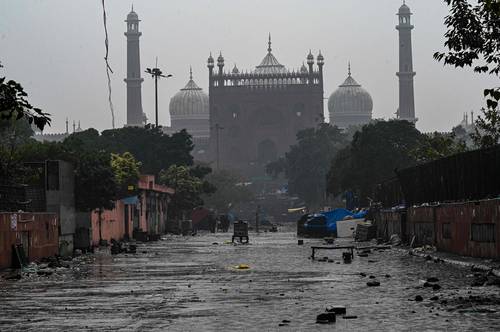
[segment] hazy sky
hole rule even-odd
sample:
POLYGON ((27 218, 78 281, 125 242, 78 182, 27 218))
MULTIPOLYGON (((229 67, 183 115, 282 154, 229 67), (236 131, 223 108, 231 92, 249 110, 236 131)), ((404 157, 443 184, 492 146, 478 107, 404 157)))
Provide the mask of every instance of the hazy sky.
MULTIPOLYGON (((387 119, 394 116, 398 103, 398 82, 395 73, 398 67, 396 13, 402 1, 396 0, 157 0, 134 0, 134 8, 141 20, 141 70, 154 65, 154 59, 158 55, 160 68, 175 76, 159 83, 160 101, 160 124, 169 125, 168 104, 170 99, 188 80, 189 65, 193 67, 195 81, 207 92, 208 73, 206 61, 210 51, 217 53, 222 50, 227 66, 232 67, 236 63, 240 69, 253 69, 266 54, 268 33, 272 33, 273 53, 281 63, 290 69, 299 67, 311 48, 316 56, 320 49, 325 58, 325 99, 329 96, 347 76, 347 61, 351 60, 353 77, 371 93, 374 103, 374 117, 387 119)), ((0 0, 0 60, 5 67, 0 73, 23 84, 32 104, 52 114, 53 124, 46 132, 64 132, 66 119, 80 121, 83 128, 93 127, 100 130, 112 127, 107 98, 107 85, 104 60, 104 35, 100 0, 0 0)), ((413 44, 414 60, 417 127, 424 131, 447 131, 462 119, 463 112, 477 111, 483 104, 482 91, 485 87, 498 86, 498 78, 475 74, 470 70, 445 67, 432 59, 433 52, 443 49, 444 19, 448 9, 442 0, 407 0, 413 14, 413 44)), ((126 56, 125 19, 132 2, 125 0, 106 0, 110 46, 110 62, 114 73, 112 77, 113 98, 117 128, 126 121, 126 56)), ((143 91, 143 108, 150 120, 154 121, 154 87, 152 79, 144 76, 143 91)))

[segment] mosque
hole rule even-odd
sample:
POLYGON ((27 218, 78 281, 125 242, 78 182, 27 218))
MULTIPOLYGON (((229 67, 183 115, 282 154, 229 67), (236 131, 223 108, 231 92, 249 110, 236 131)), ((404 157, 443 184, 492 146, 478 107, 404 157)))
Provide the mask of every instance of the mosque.
MULTIPOLYGON (((164 129, 169 134, 185 128, 192 136, 195 144, 194 159, 208 161, 215 169, 234 169, 246 174, 261 174, 266 164, 284 155, 296 141, 296 133, 303 129, 315 127, 324 121, 323 56, 320 51, 315 58, 310 50, 301 68, 289 69, 278 61, 273 53, 271 39, 269 35, 267 52, 260 64, 251 70, 241 71, 235 66, 227 71, 222 53, 215 59, 210 55, 207 61, 209 79, 208 94, 196 84, 191 70, 187 84, 170 99, 169 109, 172 126, 164 129)), ((328 98, 329 123, 343 129, 368 123, 372 120, 373 102, 371 95, 353 78, 349 64, 347 78, 328 98)), ((399 32, 399 70, 396 74, 399 79, 399 107, 396 113, 399 119, 416 122, 413 89, 413 76, 411 34, 412 26, 410 20, 412 14, 408 6, 403 3, 398 12, 399 24, 395 27, 399 32)), ((127 17, 127 79, 127 125, 141 125, 143 120, 141 97, 141 83, 139 53, 139 17, 133 10, 127 17)))

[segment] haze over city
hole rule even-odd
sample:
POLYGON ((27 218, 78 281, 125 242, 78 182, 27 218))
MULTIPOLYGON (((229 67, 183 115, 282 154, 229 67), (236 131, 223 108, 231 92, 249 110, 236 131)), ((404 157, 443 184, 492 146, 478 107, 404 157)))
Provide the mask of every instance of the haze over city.
MULTIPOLYGON (((206 61, 210 52, 215 55, 222 51, 228 71, 235 63, 240 70, 253 70, 266 54, 268 32, 272 35, 273 55, 290 70, 300 68, 310 49, 316 56, 320 49, 325 58, 324 101, 347 77, 347 63, 351 60, 352 76, 373 96, 373 118, 393 118, 398 106, 398 81, 395 74, 398 69, 398 40, 396 11, 402 2, 397 0, 307 1, 303 0, 281 1, 190 0, 182 1, 147 1, 135 0, 133 5, 141 20, 141 70, 154 66, 156 56, 160 68, 174 77, 159 81, 160 107, 159 122, 163 125, 170 125, 168 110, 169 99, 188 82, 190 65, 197 84, 207 92, 208 76, 206 61)), ((52 115, 52 124, 45 132, 65 132, 65 119, 80 121, 82 128, 108 129, 111 125, 104 57, 104 35, 101 1, 28 0, 18 1, 2 0, 0 4, 0 58, 5 76, 23 83, 31 102, 52 115)), ((407 1, 413 12, 413 56, 415 75, 415 96, 417 128, 422 131, 448 131, 460 122, 464 112, 477 111, 484 105, 482 90, 498 83, 495 77, 444 66, 433 59, 433 53, 444 49, 444 18, 449 10, 441 0, 407 1)), ((112 98, 115 109, 116 127, 122 127, 126 120, 126 56, 125 19, 131 8, 132 1, 106 1, 110 50, 109 57, 112 70, 112 98)), ((143 72, 143 109, 150 121, 154 122, 154 81, 143 72)), ((325 104, 325 116, 328 120, 328 110, 325 104)))

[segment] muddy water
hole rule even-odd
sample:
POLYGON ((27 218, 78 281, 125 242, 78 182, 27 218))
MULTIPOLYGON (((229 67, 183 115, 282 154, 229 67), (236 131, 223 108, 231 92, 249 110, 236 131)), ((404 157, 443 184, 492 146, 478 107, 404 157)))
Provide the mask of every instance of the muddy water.
POLYGON ((138 246, 138 254, 110 256, 106 253, 96 253, 94 261, 62 276, 41 277, 35 280, 8 281, 0 279, 0 331, 21 330, 130 330, 183 331, 423 331, 447 330, 464 331, 472 330, 496 331, 500 323, 500 306, 492 304, 469 304, 467 297, 473 295, 495 296, 500 291, 494 287, 470 288, 471 272, 462 268, 426 261, 395 250, 375 252, 366 257, 356 257, 351 264, 342 264, 340 259, 341 253, 320 252, 318 256, 327 256, 336 262, 330 263, 309 260, 310 246, 321 242, 307 239, 304 246, 298 246, 293 232, 251 235, 251 244, 235 246, 223 243, 231 238, 229 233, 191 237, 168 237, 164 240, 138 246), (326 305, 346 305, 348 315, 356 315, 357 319, 343 319, 339 317, 334 325, 315 325, 315 316, 324 311, 326 305), (429 276, 438 277, 442 289, 435 291, 422 285, 422 280, 429 276), (373 274, 381 283, 380 287, 367 287, 366 283, 373 274), (429 300, 433 295, 456 304, 442 305, 439 300, 429 300), (235 270, 234 265, 249 264, 250 270, 235 270), (417 294, 425 299, 421 302, 413 301, 417 294), (278 326, 284 320, 290 320, 288 326, 278 326), (359 276, 360 271, 366 273, 366 277, 359 276))

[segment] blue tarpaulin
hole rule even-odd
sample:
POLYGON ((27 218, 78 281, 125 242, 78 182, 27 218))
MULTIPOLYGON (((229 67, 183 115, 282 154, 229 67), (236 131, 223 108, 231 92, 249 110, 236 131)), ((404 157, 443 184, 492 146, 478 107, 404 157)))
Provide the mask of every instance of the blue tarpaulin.
POLYGON ((121 201, 126 205, 135 205, 139 203, 139 201, 137 196, 131 196, 121 199, 121 201))
POLYGON ((320 214, 325 216, 326 218, 327 228, 329 232, 336 232, 337 228, 336 226, 336 222, 344 219, 344 217, 354 214, 350 211, 342 208, 338 208, 327 212, 321 212, 320 214))
POLYGON ((325 212, 321 212, 320 214, 326 217, 327 229, 330 232, 336 232, 337 228, 336 222, 342 220, 347 216, 352 216, 353 219, 360 219, 365 217, 367 213, 367 211, 363 211, 356 213, 354 213, 346 209, 340 208, 325 212))

